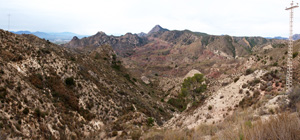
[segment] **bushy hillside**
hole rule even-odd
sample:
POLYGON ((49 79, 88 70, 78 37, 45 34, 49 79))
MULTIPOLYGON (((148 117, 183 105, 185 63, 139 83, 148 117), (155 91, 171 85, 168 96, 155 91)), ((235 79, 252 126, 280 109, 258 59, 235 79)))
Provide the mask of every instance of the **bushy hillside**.
MULTIPOLYGON (((281 129, 285 132, 277 136, 283 139, 297 139, 299 129, 291 129, 297 125, 290 120, 300 120, 298 115, 300 96, 299 89, 295 88, 291 94, 285 95, 285 82, 287 51, 287 41, 282 40, 266 39, 259 37, 234 37, 226 35, 218 36, 198 32, 169 30, 156 25, 148 34, 137 35, 129 33, 123 36, 108 36, 102 31, 93 36, 81 39, 74 36, 73 40, 61 47, 31 35, 16 35, 6 31, 0 30, 0 126, 0 138, 51 139, 181 139, 258 139, 275 138, 267 135, 277 133, 281 129), (277 127, 285 123, 286 127, 277 127), (275 131, 270 131, 269 127, 273 127, 275 131)), ((300 63, 299 59, 300 41, 296 41, 293 54, 294 74, 294 84, 296 88, 300 82, 300 63)))
POLYGON ((287 45, 286 43, 265 47, 262 49, 253 49, 253 55, 242 58, 247 60, 242 62, 241 69, 238 68, 235 73, 225 73, 229 78, 223 77, 211 79, 213 85, 207 88, 213 91, 206 100, 195 108, 191 108, 175 116, 163 125, 165 126, 161 130, 154 129, 144 134, 143 139, 150 139, 157 138, 170 140, 175 138, 184 139, 257 139, 261 140, 266 139, 283 139, 294 140, 300 138, 298 134, 299 130, 299 126, 300 92, 299 88, 300 82, 299 80, 300 64, 298 53, 300 49, 299 41, 296 41, 294 46, 293 61, 294 68, 293 80, 294 90, 289 93, 286 92, 285 85, 287 50, 287 45), (219 87, 217 83, 222 83, 219 87))
POLYGON ((140 80, 134 77, 123 67, 122 63, 110 46, 104 45, 99 47, 90 53, 78 53, 61 47, 31 35, 17 35, 6 31, 0 30, 0 100, 0 138, 52 139, 83 139, 87 138, 98 139, 113 137, 131 138, 145 130, 148 126, 155 125, 160 125, 171 117, 171 110, 175 110, 171 106, 160 101, 155 95, 160 92, 143 84, 140 80))

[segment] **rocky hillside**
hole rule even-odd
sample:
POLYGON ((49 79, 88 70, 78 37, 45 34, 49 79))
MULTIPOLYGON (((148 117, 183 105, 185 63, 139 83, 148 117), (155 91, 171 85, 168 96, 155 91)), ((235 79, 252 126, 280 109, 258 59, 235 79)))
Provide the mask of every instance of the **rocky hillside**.
MULTIPOLYGON (((148 34, 133 34, 129 33, 123 36, 109 36, 104 33, 100 32, 93 36, 81 39, 74 37, 72 41, 61 47, 31 35, 16 35, 6 31, 0 30, 0 126, 0 138, 51 139, 168 139, 263 139, 270 138, 258 132, 275 133, 267 131, 268 126, 278 129, 274 124, 282 124, 281 118, 287 118, 284 123, 290 126, 299 124, 291 121, 300 119, 294 112, 300 109, 300 90, 295 89, 289 96, 285 95, 285 79, 287 51, 287 41, 281 40, 266 39, 259 37, 246 37, 218 36, 186 30, 182 31, 171 31, 156 25, 148 34), (287 113, 285 116, 278 113, 287 113), (267 130, 256 131, 263 128, 267 130)), ((300 81, 300 41, 296 41, 293 55, 294 73, 294 86, 299 85, 300 81)), ((279 127, 290 133, 294 138, 298 138, 299 127, 279 127)))
POLYGON ((104 45, 110 45, 115 50, 118 55, 125 57, 131 55, 133 52, 133 48, 139 47, 144 45, 147 41, 144 37, 140 37, 136 34, 127 33, 127 34, 120 36, 109 36, 107 35, 103 32, 98 32, 98 33, 92 36, 86 38, 79 39, 79 38, 75 36, 70 42, 64 45, 64 46, 68 48, 72 48, 81 49, 81 51, 90 51, 94 50, 98 47, 104 45))
POLYGON ((95 48, 100 45, 107 44, 111 45, 124 62, 126 67, 132 70, 140 76, 144 74, 145 76, 153 75, 156 73, 162 75, 178 74, 182 76, 186 74, 191 69, 197 67, 199 70, 200 66, 195 66, 196 62, 203 62, 207 59, 211 61, 219 59, 228 59, 242 57, 251 55, 254 49, 260 49, 267 46, 272 46, 272 45, 285 42, 283 40, 267 39, 259 37, 232 37, 227 35, 221 36, 207 35, 209 34, 198 32, 193 32, 188 30, 180 31, 175 30, 171 31, 160 26, 157 25, 146 35, 139 36, 135 34, 128 34, 118 37, 105 35, 102 31, 93 36, 79 40, 78 38, 74 37, 73 40, 63 46, 70 48, 80 48, 84 50, 90 50, 95 48), (175 67, 180 70, 174 70, 175 67))
MULTIPOLYGON (((221 86, 227 84, 232 81, 232 76, 239 75, 247 70, 256 62, 248 60, 251 56, 261 50, 265 51, 280 46, 284 46, 287 42, 283 40, 267 39, 260 37, 234 37, 226 35, 220 36, 211 35, 199 32, 193 32, 188 30, 180 31, 174 30, 172 31, 165 29, 158 25, 157 25, 145 36, 141 37, 137 36, 139 38, 145 40, 145 44, 138 47, 130 47, 132 53, 122 57, 125 67, 131 71, 135 76, 141 78, 144 82, 153 87, 163 91, 161 96, 163 100, 168 102, 171 99, 176 99, 185 76, 189 72, 194 69, 205 75, 208 88, 207 89, 207 93, 212 94, 221 86), (249 64, 245 65, 245 63, 253 63, 249 64)), ((81 44, 81 48, 88 48, 89 43, 85 44, 81 44)), ((117 48, 113 48, 118 52, 123 52, 117 48)), ((85 39, 93 40, 94 36, 85 39)), ((93 42, 100 42, 104 40, 95 40, 93 42)), ((66 44, 67 48, 72 42, 66 44)), ((186 101, 184 101, 184 109, 186 105, 186 101)), ((191 106, 192 102, 190 102, 187 106, 191 106)), ((126 47, 126 43, 122 46, 126 47)), ((84 39, 78 41, 84 41, 84 39)))
MULTIPOLYGON (((97 139, 102 139, 112 137, 118 137, 123 139, 135 137, 150 126, 157 125, 161 125, 171 117, 171 112, 177 110, 162 101, 157 97, 161 92, 147 86, 137 78, 133 77, 124 67, 112 48, 106 45, 98 47, 89 53, 77 53, 74 51, 66 49, 32 35, 17 35, 6 31, 0 30, 0 119, 0 138, 49 139, 84 139, 88 138, 97 139)), ((129 34, 121 39, 128 38, 134 35, 129 34)))
MULTIPOLYGON (((293 61, 294 68, 293 79, 294 90, 286 94, 285 84, 287 48, 287 44, 273 44, 273 46, 265 47, 262 49, 254 49, 253 54, 248 57, 240 58, 246 60, 233 62, 230 64, 241 63, 231 68, 236 70, 235 72, 229 71, 224 72, 220 77, 212 77, 206 76, 208 79, 208 90, 203 93, 207 97, 203 100, 198 100, 197 103, 192 103, 191 106, 181 113, 175 114, 173 118, 166 122, 161 129, 154 129, 144 134, 143 139, 152 139, 157 138, 170 140, 175 138, 184 139, 262 139, 276 139, 275 137, 292 140, 300 138, 298 134, 299 130, 299 126, 300 92, 300 60, 299 52, 300 50, 300 41, 296 41, 294 46, 293 61)), ((183 92, 184 84, 176 86, 180 88, 174 94, 180 97, 183 92)), ((223 65, 231 65, 224 61, 223 65)), ((222 68, 222 66, 212 66, 218 68, 222 68)))

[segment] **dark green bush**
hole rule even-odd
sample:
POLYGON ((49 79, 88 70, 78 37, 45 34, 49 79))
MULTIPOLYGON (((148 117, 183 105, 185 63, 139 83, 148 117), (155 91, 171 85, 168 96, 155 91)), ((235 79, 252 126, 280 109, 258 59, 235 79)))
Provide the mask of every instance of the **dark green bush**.
POLYGON ((23 114, 27 115, 29 113, 29 109, 27 108, 26 107, 23 111, 23 114))
POLYGON ((70 77, 65 79, 65 84, 68 86, 74 86, 75 85, 75 81, 74 81, 73 77, 70 77))
POLYGON ((94 59, 99 59, 100 57, 100 55, 97 51, 94 57, 94 59))
POLYGON ((294 52, 293 54, 293 58, 297 57, 298 56, 298 52, 294 52))
POLYGON ((111 67, 116 70, 120 71, 121 68, 120 65, 114 64, 113 63, 111 67))
POLYGON ((153 126, 154 124, 154 119, 151 117, 150 116, 147 120, 147 125, 149 126, 153 126))
POLYGON ((207 89, 207 85, 205 83, 204 85, 205 78, 204 80, 204 75, 200 74, 196 74, 192 77, 190 77, 186 78, 182 84, 181 91, 179 94, 180 95, 176 98, 172 98, 167 102, 170 104, 177 108, 178 108, 179 111, 183 111, 185 110, 188 103, 193 102, 200 102, 204 100, 205 99, 205 95, 201 94, 207 89), (197 97, 201 99, 198 101, 197 97))
POLYGON ((245 74, 248 75, 253 73, 254 71, 251 69, 247 69, 245 74))
POLYGON ((129 81, 131 81, 130 75, 129 74, 125 74, 124 77, 129 81))
POLYGON ((187 103, 186 103, 185 99, 181 98, 178 98, 174 99, 176 98, 172 98, 168 100, 168 103, 175 107, 180 111, 184 111, 186 108, 187 103))
POLYGON ((4 99, 7 94, 7 92, 5 88, 1 87, 0 90, 0 99, 4 99))
POLYGON ((70 60, 72 61, 76 61, 76 58, 75 57, 71 57, 70 60))
POLYGON ((42 116, 42 113, 39 108, 36 108, 34 111, 34 115, 38 117, 38 118, 42 116))
POLYGON ((234 82, 237 82, 239 79, 239 77, 238 77, 234 79, 234 82))

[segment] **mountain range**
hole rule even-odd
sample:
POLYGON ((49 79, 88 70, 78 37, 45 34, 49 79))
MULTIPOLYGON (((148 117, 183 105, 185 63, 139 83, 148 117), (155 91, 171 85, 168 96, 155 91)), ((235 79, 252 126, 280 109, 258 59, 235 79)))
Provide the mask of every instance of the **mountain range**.
MULTIPOLYGON (((290 39, 286 37, 277 36, 275 37, 265 37, 268 39, 276 39, 286 40, 290 39)), ((300 34, 294 34, 293 36, 293 40, 299 40, 300 38, 300 34)))
POLYGON ((86 36, 87 35, 79 35, 74 33, 68 32, 54 33, 56 32, 50 33, 42 32, 38 32, 22 31, 16 31, 12 33, 19 34, 32 34, 40 38, 43 38, 50 41, 54 43, 60 44, 65 43, 69 41, 75 36, 80 37, 78 38, 82 38, 86 36))
POLYGON ((31 34, 16 34, 0 29, 0 139, 104 139, 162 140, 185 139, 223 139, 227 140, 236 139, 300 139, 299 132, 300 118, 297 112, 300 108, 300 88, 296 87, 300 85, 300 40, 294 42, 294 51, 292 55, 293 71, 293 90, 286 93, 286 61, 289 56, 287 50, 288 40, 268 39, 261 37, 237 37, 226 35, 215 35, 187 30, 171 30, 157 25, 147 33, 134 34, 130 33, 120 36, 107 35, 101 31, 94 35, 82 38, 74 36, 70 42, 60 45, 55 44, 31 34))

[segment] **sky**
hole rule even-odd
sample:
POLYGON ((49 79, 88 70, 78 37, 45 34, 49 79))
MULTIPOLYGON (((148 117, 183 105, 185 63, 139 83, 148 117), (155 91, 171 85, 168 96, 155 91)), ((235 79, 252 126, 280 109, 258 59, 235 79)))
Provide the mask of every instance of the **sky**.
MULTIPOLYGON (((258 36, 269 37, 280 36, 287 37, 289 34, 289 19, 290 13, 284 9, 290 6, 291 0, 146 0, 54 0, 0 0, 0 28, 8 31, 9 13, 10 15, 10 31, 18 31, 22 30, 48 32, 71 32, 84 35, 91 35, 95 34, 99 31, 103 31, 107 34, 122 35, 128 32, 134 33, 149 32, 154 26, 158 24, 165 28, 172 30, 182 30, 187 29, 194 31, 203 32, 214 35, 251 36, 258 36)), ((294 9, 294 33, 300 33, 300 8, 294 9)), ((300 2, 300 0, 295 1, 295 3, 300 2)))

